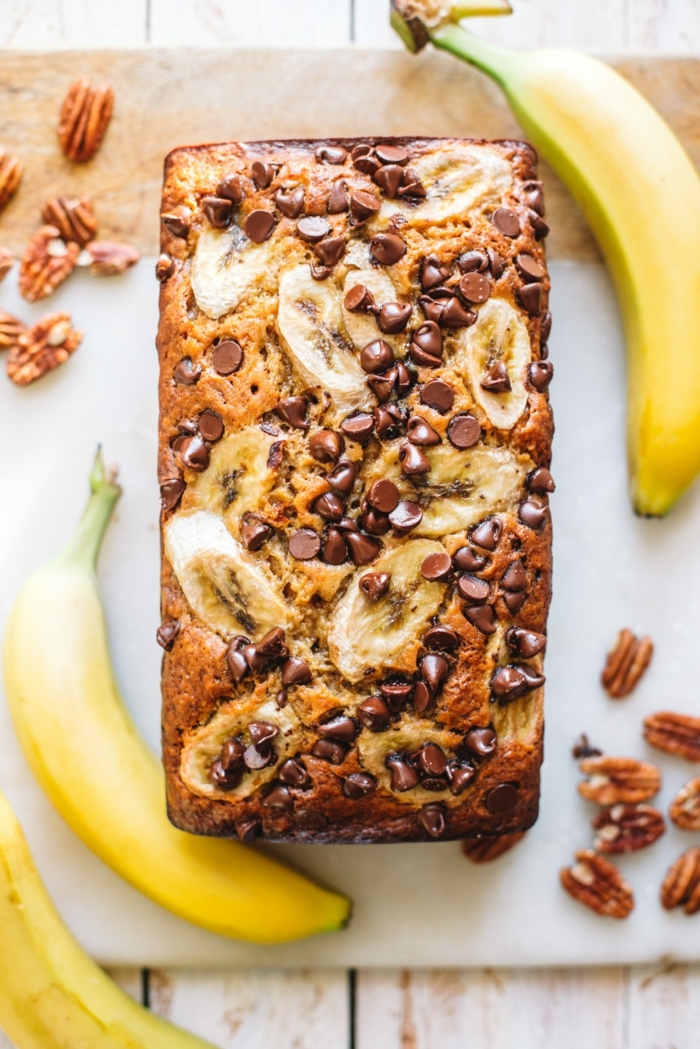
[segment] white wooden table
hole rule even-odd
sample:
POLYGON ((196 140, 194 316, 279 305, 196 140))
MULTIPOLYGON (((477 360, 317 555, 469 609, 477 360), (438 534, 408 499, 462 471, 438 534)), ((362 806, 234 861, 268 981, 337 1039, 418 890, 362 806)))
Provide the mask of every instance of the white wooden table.
MULTIPOLYGON (((700 966, 668 965, 581 970, 247 971, 122 970, 112 973, 133 995, 159 1013, 229 1049, 535 1049, 700 1049, 700 966)), ((41 49, 209 46, 388 47, 398 46, 387 22, 387 0, 0 0, 0 47, 27 50, 41 49)), ((486 37, 518 46, 561 44, 603 53, 650 52, 679 55, 700 53, 700 0, 513 0, 518 12, 510 18, 474 23, 486 37)))

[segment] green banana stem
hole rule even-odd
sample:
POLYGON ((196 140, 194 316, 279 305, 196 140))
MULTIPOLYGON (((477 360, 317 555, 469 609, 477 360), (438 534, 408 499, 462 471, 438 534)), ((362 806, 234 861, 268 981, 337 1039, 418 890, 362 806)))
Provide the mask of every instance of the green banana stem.
POLYGON ((486 41, 469 32, 459 24, 449 23, 429 34, 433 45, 475 66, 492 77, 502 88, 506 88, 506 77, 518 58, 518 53, 486 41))
POLYGON ((97 561, 105 532, 122 491, 121 487, 116 483, 116 475, 105 467, 100 447, 98 447, 89 481, 91 494, 83 515, 75 531, 54 563, 77 565, 96 571, 97 561))

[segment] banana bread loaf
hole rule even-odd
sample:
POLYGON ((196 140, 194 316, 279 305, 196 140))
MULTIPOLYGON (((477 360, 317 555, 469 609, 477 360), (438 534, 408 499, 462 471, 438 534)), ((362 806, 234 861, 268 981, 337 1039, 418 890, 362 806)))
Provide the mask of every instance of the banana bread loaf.
POLYGON ((163 736, 169 815, 175 825, 192 833, 297 842, 394 842, 512 834, 528 828, 537 817, 542 750, 543 658, 551 576, 550 463, 552 420, 546 391, 553 372, 545 350, 551 322, 543 244, 547 231, 534 151, 524 142, 367 138, 362 140, 241 142, 177 149, 166 160, 159 277, 160 439, 158 466, 162 500, 163 736))

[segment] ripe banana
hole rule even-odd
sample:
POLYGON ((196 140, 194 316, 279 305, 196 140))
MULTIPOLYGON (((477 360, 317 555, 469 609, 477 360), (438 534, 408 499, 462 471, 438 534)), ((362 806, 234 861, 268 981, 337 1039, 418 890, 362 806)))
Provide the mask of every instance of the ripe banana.
POLYGON ((700 471, 700 268, 696 259, 700 238, 700 179, 683 148, 657 112, 619 75, 597 59, 564 49, 547 49, 518 53, 484 42, 454 23, 465 14, 464 6, 436 0, 393 0, 392 23, 410 50, 416 51, 429 42, 482 69, 499 83, 523 129, 581 205, 605 256, 617 288, 626 329, 628 357, 628 449, 631 495, 637 513, 660 516, 668 512, 700 471))
POLYGON ((495 427, 502 429, 512 429, 526 407, 528 395, 524 379, 531 356, 530 340, 527 326, 521 314, 506 300, 492 297, 479 309, 476 323, 472 327, 460 329, 457 340, 455 366, 464 374, 468 374, 475 398, 495 427), (511 386, 510 392, 496 394, 483 389, 480 380, 495 361, 502 361, 506 367, 511 386))
POLYGON ((24 835, 5 797, 0 793, 0 1029, 21 1049, 214 1049, 210 1044, 164 1021, 136 1003, 90 959, 72 937, 55 910, 38 875, 24 835))
POLYGON ((192 262, 191 283, 197 305, 207 316, 215 320, 234 309, 245 296, 254 293, 267 277, 273 260, 270 243, 251 244, 241 229, 235 224, 226 230, 208 229, 201 232, 192 262))
POLYGON ((10 615, 3 651, 6 690, 15 726, 25 754, 42 787, 77 835, 105 862, 140 891, 184 919, 224 935, 259 942, 280 942, 342 927, 348 916, 349 902, 242 844, 187 835, 167 822, 162 769, 142 741, 119 696, 111 668, 102 607, 95 572, 101 541, 121 489, 106 475, 99 453, 91 478, 92 495, 79 527, 62 554, 25 582, 10 615))

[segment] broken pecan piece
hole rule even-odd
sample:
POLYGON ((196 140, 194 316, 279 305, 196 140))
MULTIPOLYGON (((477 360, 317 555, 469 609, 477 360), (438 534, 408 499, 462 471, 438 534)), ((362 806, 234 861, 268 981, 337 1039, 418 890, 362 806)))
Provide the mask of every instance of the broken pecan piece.
POLYGON ((17 345, 20 336, 25 330, 24 324, 18 319, 12 315, 4 311, 0 310, 0 350, 7 350, 12 348, 17 345))
POLYGON ((114 96, 112 87, 106 82, 92 89, 88 78, 81 78, 72 84, 62 106, 59 120, 58 133, 59 142, 64 153, 71 160, 81 162, 90 160, 99 149, 113 111, 114 96))
POLYGON ((14 255, 7 249, 0 247, 0 281, 2 281, 7 275, 11 269, 14 262, 14 255))
POLYGON ((618 635, 615 645, 608 655, 600 680, 608 693, 612 698, 622 698, 630 694, 647 668, 653 653, 653 645, 649 637, 637 638, 631 630, 623 629, 618 635))
POLYGON ((669 808, 669 815, 674 824, 684 831, 700 831, 700 778, 695 778, 686 783, 677 793, 669 808))
POLYGON ((55 226, 45 225, 38 230, 29 243, 21 261, 19 279, 19 290, 23 297, 33 303, 51 294, 72 272, 76 265, 80 250, 79 244, 73 242, 65 243, 60 237, 59 231, 55 226))
POLYGON ((660 791, 661 783, 660 773, 654 765, 630 758, 601 756, 582 759, 579 765, 580 770, 591 778, 578 784, 579 793, 585 798, 603 806, 611 806, 620 803, 636 804, 647 800, 660 791))
POLYGON ((626 918, 634 908, 634 897, 631 887, 612 863, 592 850, 581 850, 575 853, 576 864, 569 868, 563 868, 560 872, 560 880, 563 887, 571 896, 600 915, 621 919, 626 918))
POLYGON ((69 313, 54 313, 43 318, 30 329, 23 331, 19 337, 16 346, 11 348, 7 363, 7 373, 9 378, 18 385, 26 385, 40 378, 45 374, 61 365, 79 346, 83 337, 83 333, 72 329, 71 319, 69 313))
POLYGON ((15 193, 21 180, 24 168, 22 163, 17 156, 10 155, 0 148, 0 211, 3 210, 15 193))
POLYGON ((95 237, 97 230, 97 222, 91 200, 87 198, 77 199, 70 199, 63 197, 55 197, 46 202, 42 210, 42 215, 44 222, 57 228, 62 239, 67 242, 72 241, 77 242, 82 248, 95 237))
POLYGON ((643 735, 650 745, 665 752, 682 757, 690 761, 700 762, 700 718, 666 711, 649 715, 644 721, 643 735))
POLYGON ((637 851, 654 843, 665 832, 665 822, 662 813, 653 807, 643 804, 636 805, 618 804, 598 814, 592 822, 593 828, 598 831, 594 843, 594 848, 599 852, 607 854, 619 854, 637 851))
MULTIPOLYGON (((85 264, 89 264, 91 273, 96 276, 107 276, 118 275, 124 272, 139 261, 140 255, 136 249, 125 243, 109 241, 92 241, 84 251, 85 264)), ((78 264, 83 264, 81 256, 78 264)))
POLYGON ((526 832, 517 832, 519 833, 506 834, 498 836, 463 840, 461 846, 463 854, 474 863, 486 863, 497 859, 508 851, 525 837, 526 832))
POLYGON ((700 910, 700 848, 691 848, 682 854, 670 867, 662 884, 660 895, 662 905, 667 911, 684 904, 686 914, 693 914, 700 910))

